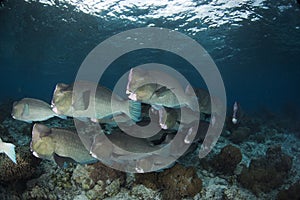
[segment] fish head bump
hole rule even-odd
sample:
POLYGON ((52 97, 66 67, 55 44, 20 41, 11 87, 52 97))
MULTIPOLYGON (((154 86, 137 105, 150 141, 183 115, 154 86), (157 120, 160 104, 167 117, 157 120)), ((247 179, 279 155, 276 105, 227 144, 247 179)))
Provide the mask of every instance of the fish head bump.
POLYGON ((53 94, 53 98, 51 104, 52 109, 55 113, 59 114, 63 114, 67 112, 71 107, 72 103, 72 91, 71 86, 63 83, 58 83, 56 86, 56 87, 53 94))
POLYGON ((147 75, 147 71, 139 68, 132 68, 130 71, 128 78, 127 90, 127 94, 131 92, 135 92, 137 88, 138 88, 145 84, 146 79, 147 75))
POLYGON ((49 136, 51 133, 51 129, 44 125, 36 123, 37 124, 34 124, 32 131, 32 139, 30 147, 35 156, 43 158, 46 158, 52 156, 55 150, 55 144, 49 136))

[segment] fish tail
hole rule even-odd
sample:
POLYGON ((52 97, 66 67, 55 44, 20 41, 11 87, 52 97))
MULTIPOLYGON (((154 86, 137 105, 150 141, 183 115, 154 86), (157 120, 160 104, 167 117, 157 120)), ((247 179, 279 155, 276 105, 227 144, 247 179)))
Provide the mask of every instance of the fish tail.
POLYGON ((4 143, 3 141, 2 145, 2 149, 5 154, 16 164, 17 164, 15 150, 15 145, 10 143, 4 143))
POLYGON ((132 120, 136 122, 140 121, 141 119, 141 102, 139 102, 130 100, 128 101, 129 107, 129 115, 132 120))

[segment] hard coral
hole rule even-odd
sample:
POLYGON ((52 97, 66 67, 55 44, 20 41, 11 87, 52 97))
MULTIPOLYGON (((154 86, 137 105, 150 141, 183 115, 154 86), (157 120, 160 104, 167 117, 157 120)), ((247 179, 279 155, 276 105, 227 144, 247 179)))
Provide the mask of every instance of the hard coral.
POLYGON ((159 188, 157 187, 159 187, 157 183, 158 183, 158 181, 159 173, 153 172, 152 173, 148 173, 140 174, 141 173, 135 174, 135 184, 141 184, 153 190, 158 190, 159 188))
POLYGON ((221 152, 212 159, 211 163, 214 169, 215 169, 220 172, 227 174, 233 174, 234 170, 235 170, 237 165, 241 162, 242 158, 242 154, 239 148, 236 147, 232 145, 226 145, 221 151, 221 152))
POLYGON ((110 180, 110 181, 114 180, 118 178, 121 178, 123 183, 124 180, 125 182, 126 175, 125 173, 111 168, 106 166, 100 162, 99 162, 92 165, 94 169, 90 171, 90 176, 96 183, 98 180, 107 181, 105 180, 110 180))
POLYGON ((280 146, 276 146, 268 148, 266 155, 267 156, 256 159, 251 160, 249 168, 244 168, 239 176, 238 180, 244 187, 249 189, 256 194, 263 192, 268 192, 273 189, 278 187, 283 184, 285 178, 287 177, 288 173, 292 166, 292 158, 283 153, 280 146))
POLYGON ((202 187, 202 183, 201 179, 197 176, 195 168, 191 167, 185 167, 181 165, 177 164, 175 166, 162 172, 156 173, 136 174, 136 183, 145 185, 145 186, 154 190, 162 189, 162 193, 163 199, 181 199, 185 197, 192 197, 201 191, 202 187))
POLYGON ((177 164, 174 167, 166 170, 160 174, 159 182, 164 189, 162 193, 164 199, 180 199, 184 197, 192 197, 194 196, 201 191, 202 187, 202 182, 200 178, 199 179, 196 173, 196 169, 192 167, 188 167, 186 168, 181 165, 177 164))
POLYGON ((87 197, 90 199, 102 199, 106 197, 110 197, 116 195, 120 190, 121 186, 125 184, 126 178, 126 173, 118 171, 106 166, 100 162, 92 165, 82 166, 78 165, 74 171, 72 178, 82 189, 86 190, 87 197))

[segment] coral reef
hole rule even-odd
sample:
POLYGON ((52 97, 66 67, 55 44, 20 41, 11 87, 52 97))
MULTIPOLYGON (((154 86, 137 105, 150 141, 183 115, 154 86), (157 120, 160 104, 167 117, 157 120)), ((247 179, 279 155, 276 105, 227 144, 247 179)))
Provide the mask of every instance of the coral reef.
POLYGON ((299 200, 300 198, 300 181, 297 182, 288 188, 288 189, 280 191, 277 196, 277 200, 299 200))
POLYGON ((238 127, 237 129, 232 132, 229 138, 233 143, 238 144, 244 141, 249 137, 250 133, 251 133, 250 128, 246 127, 238 127))
MULTIPOLYGON (((55 200, 60 199, 71 200, 106 199, 104 200, 125 199, 139 200, 192 199, 196 200, 225 199, 231 200, 236 199, 299 199, 300 161, 299 162, 300 150, 299 140, 294 133, 280 130, 269 121, 252 118, 246 118, 237 124, 230 126, 226 125, 226 129, 208 156, 202 159, 198 159, 198 151, 201 145, 195 144, 197 150, 189 152, 177 160, 177 165, 163 171, 143 174, 126 174, 107 167, 99 162, 91 165, 72 164, 62 169, 57 167, 53 162, 37 159, 29 151, 29 142, 31 138, 31 124, 16 121, 7 117, 0 125, 0 136, 4 141, 14 143, 16 147, 18 166, 11 162, 5 154, 0 154, 0 199, 6 200, 17 199, 42 199, 55 200), (27 152, 23 156, 22 151, 27 152), (293 156, 294 160, 289 155, 293 156)), ((56 127, 75 128, 72 120, 63 120, 55 118, 43 122, 49 126, 56 127)), ((203 130, 207 126, 200 126, 203 130)), ((144 115, 145 119, 150 117, 144 115)), ((158 138, 163 138, 160 134, 158 138)), ((228 124, 232 123, 229 119, 228 124)))
POLYGON ((31 189, 32 190, 26 192, 22 195, 22 199, 27 200, 31 200, 35 199, 40 200, 56 200, 58 199, 56 195, 50 192, 49 188, 42 187, 40 186, 35 186, 35 187, 31 189))
POLYGON ((36 168, 36 167, 40 161, 40 160, 34 157, 29 150, 29 147, 21 146, 20 147, 16 147, 16 154, 17 164, 13 163, 6 155, 2 154, 0 154, 0 181, 7 182, 14 182, 31 178, 35 172, 36 168))
POLYGON ((0 104, 0 123, 6 119, 8 117, 10 117, 12 108, 13 102, 12 100, 6 100, 6 101, 0 104))
POLYGON ((132 198, 137 197, 138 199, 149 200, 157 199, 161 199, 161 194, 156 191, 149 188, 144 185, 135 185, 135 186, 131 188, 130 195, 132 198))
POLYGON ((202 183, 201 179, 197 176, 195 168, 191 167, 185 167, 177 163, 175 166, 162 172, 158 173, 140 174, 136 174, 136 180, 138 184, 142 184, 149 187, 153 190, 158 190, 156 189, 162 190, 162 195, 163 199, 181 199, 185 197, 192 197, 201 191, 202 187, 202 183))
POLYGON ((68 167, 63 169, 59 168, 53 163, 49 161, 43 161, 40 166, 48 173, 45 173, 39 177, 35 179, 28 181, 26 185, 27 187, 26 191, 22 195, 22 199, 45 199, 49 200, 64 199, 74 199, 74 192, 79 189, 73 185, 72 180, 72 176, 75 166, 71 165, 68 167))
POLYGON ((225 174, 233 174, 234 170, 235 170, 237 165, 241 162, 242 158, 242 154, 239 148, 236 147, 232 145, 228 145, 224 147, 219 154, 214 157, 210 162, 213 168, 216 170, 225 174))
POLYGON ((202 187, 202 182, 200 178, 199 179, 196 173, 196 169, 192 167, 188 167, 186 168, 181 165, 175 165, 173 168, 165 170, 165 171, 161 173, 159 181, 161 185, 164 189, 162 193, 163 198, 166 199, 179 199, 185 197, 192 197, 194 196, 201 191, 202 187))
POLYGON ((159 173, 151 172, 152 173, 136 174, 135 175, 135 184, 141 184, 153 190, 157 190, 161 189, 159 187, 158 181, 159 177, 159 173))
POLYGON ((249 168, 244 167, 241 174, 240 174, 238 179, 242 186, 249 189, 256 194, 258 194, 261 192, 267 192, 278 187, 283 184, 284 181, 287 177, 288 173, 292 166, 292 158, 282 152, 280 146, 273 146, 268 149, 265 156, 260 158, 251 160, 249 168))
POLYGON ((92 165, 89 165, 85 167, 78 165, 75 169, 72 178, 77 185, 86 191, 86 196, 90 199, 102 199, 105 197, 110 197, 115 195, 119 192, 121 187, 125 184, 126 178, 126 173, 118 171, 108 167, 103 164, 99 162, 92 165))

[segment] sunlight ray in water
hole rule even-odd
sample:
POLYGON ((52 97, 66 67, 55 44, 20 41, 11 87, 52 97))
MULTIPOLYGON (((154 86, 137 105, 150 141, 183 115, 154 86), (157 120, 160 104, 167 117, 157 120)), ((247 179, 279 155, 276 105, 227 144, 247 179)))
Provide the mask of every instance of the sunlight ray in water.
MULTIPOLYGON (((39 0, 40 3, 56 6, 61 4, 65 5, 71 5, 75 7, 77 11, 97 16, 101 18, 109 18, 114 19, 119 18, 133 22, 143 23, 150 19, 165 19, 171 21, 183 20, 183 24, 180 26, 187 26, 189 22, 196 21, 209 27, 217 27, 228 24, 233 24, 238 21, 242 21, 248 19, 255 21, 261 19, 255 14, 255 9, 259 8, 264 5, 264 0, 233 0, 229 1, 225 0, 205 1, 201 3, 190 0, 186 1, 178 0, 173 1, 163 0, 142 1, 140 0, 128 0, 124 1, 116 0, 104 1, 90 0, 86 1, 78 0, 67 0, 58 2, 45 0, 39 0), (136 14, 142 12, 141 16, 136 14)), ((203 27, 195 28, 187 29, 191 32, 198 32, 204 30, 203 27)), ((30 2, 30 0, 25 0, 30 2)))

